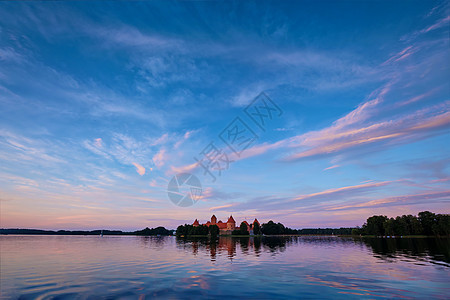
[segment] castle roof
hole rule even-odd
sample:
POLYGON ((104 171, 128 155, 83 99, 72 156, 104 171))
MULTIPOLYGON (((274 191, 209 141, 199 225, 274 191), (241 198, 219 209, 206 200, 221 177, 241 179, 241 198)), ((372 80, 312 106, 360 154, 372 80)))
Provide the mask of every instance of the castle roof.
POLYGON ((197 219, 196 218, 193 224, 194 225, 199 225, 199 223, 197 219))
POLYGON ((244 224, 249 225, 247 221, 243 221, 243 223, 246 223, 244 224))
POLYGON ((252 222, 255 223, 261 224, 259 222, 259 221, 255 218, 256 219, 252 222))
POLYGON ((227 229, 227 224, 222 222, 220 222, 216 224, 219 228, 220 229, 227 229))
POLYGON ((230 216, 227 222, 228 223, 236 223, 232 216, 230 216))

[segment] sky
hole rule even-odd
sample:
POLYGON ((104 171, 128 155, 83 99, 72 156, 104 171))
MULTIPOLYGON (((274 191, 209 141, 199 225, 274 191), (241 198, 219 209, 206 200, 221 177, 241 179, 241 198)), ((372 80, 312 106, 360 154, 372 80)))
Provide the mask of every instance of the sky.
POLYGON ((205 223, 213 213, 224 222, 231 213, 237 222, 257 218, 261 222, 272 220, 294 228, 359 226, 370 216, 382 214, 391 217, 428 210, 437 213, 450 213, 450 7, 447 1, 245 1, 239 2, 201 1, 0 1, 0 228, 79 229, 112 229, 131 230, 160 226, 173 229, 196 218, 205 223), (193 174, 201 182, 202 194, 192 206, 181 207, 171 202, 167 190, 169 181, 179 173, 193 174))

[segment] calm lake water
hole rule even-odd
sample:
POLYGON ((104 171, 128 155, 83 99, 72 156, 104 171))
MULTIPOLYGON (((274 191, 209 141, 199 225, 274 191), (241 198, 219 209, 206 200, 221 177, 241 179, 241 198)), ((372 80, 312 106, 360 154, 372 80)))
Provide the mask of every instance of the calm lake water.
POLYGON ((331 237, 241 238, 222 238, 214 244, 205 239, 185 240, 172 237, 92 236, 8 236, 0 236, 1 266, 1 298, 39 299, 54 298, 107 298, 140 299, 157 297, 167 299, 236 297, 241 298, 384 298, 450 298, 450 245, 448 239, 359 239, 331 237))

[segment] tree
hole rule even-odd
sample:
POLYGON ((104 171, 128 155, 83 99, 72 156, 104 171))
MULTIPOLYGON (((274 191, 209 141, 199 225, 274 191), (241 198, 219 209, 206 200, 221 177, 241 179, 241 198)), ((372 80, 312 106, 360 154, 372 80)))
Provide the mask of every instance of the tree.
POLYGON ((253 231, 254 235, 260 235, 261 233, 261 228, 259 224, 260 223, 255 222, 253 225, 253 231))
POLYGON ((149 236, 152 235, 170 235, 171 233, 171 231, 166 229, 165 228, 160 226, 161 227, 153 228, 151 229, 147 227, 145 229, 138 231, 133 232, 137 235, 149 236))
POLYGON ((405 215, 401 217, 403 218, 407 226, 407 229, 405 235, 418 235, 423 234, 423 230, 421 224, 419 220, 416 216, 410 215, 405 215))
POLYGON ((394 228, 395 235, 401 236, 405 235, 409 235, 411 233, 409 233, 407 220, 405 215, 401 216, 397 216, 395 219, 394 228))
POLYGON ((243 221, 240 225, 240 234, 243 235, 249 235, 247 224, 244 222, 243 221))
MULTIPOLYGON (((352 231, 352 234, 356 234, 359 232, 364 235, 374 235, 378 236, 389 235, 401 236, 406 235, 425 235, 446 236, 450 235, 450 214, 435 214, 429 211, 419 212, 418 217, 411 215, 404 215, 389 219, 385 216, 373 216, 368 218, 366 223, 362 227, 360 232, 357 228, 352 231)), ((324 233, 328 230, 315 229, 314 231, 318 231, 324 233)), ((300 232, 306 231, 305 229, 297 231, 300 232)))
POLYGON ((355 227, 357 228, 353 228, 351 232, 352 235, 361 235, 362 233, 362 231, 360 227, 355 227))
POLYGON ((435 235, 442 236, 446 236, 450 235, 450 215, 448 214, 437 214, 436 217, 436 223, 433 227, 433 232, 435 235))
POLYGON ((277 235, 284 234, 285 227, 280 223, 276 224, 271 219, 268 223, 264 223, 262 226, 262 233, 266 234, 267 235, 277 235))
POLYGON ((367 222, 364 226, 363 224, 364 232, 369 235, 381 236, 385 235, 384 223, 389 219, 385 216, 380 216, 382 215, 378 216, 374 216, 367 218, 367 222))
POLYGON ((394 231, 395 227, 395 219, 391 218, 385 221, 383 225, 385 234, 391 236, 395 235, 394 231))
POLYGON ((219 234, 220 230, 218 226, 216 225, 210 225, 209 228, 209 232, 212 238, 213 237, 217 237, 219 234))
POLYGON ((181 226, 178 226, 176 232, 176 236, 185 236, 187 234, 186 229, 187 228, 183 225, 179 225, 181 226))
POLYGON ((437 222, 436 221, 436 216, 435 214, 428 211, 423 211, 425 212, 419 212, 418 217, 419 215, 419 220, 421 224, 423 230, 423 234, 428 235, 432 235, 433 233, 433 227, 435 227, 437 222))

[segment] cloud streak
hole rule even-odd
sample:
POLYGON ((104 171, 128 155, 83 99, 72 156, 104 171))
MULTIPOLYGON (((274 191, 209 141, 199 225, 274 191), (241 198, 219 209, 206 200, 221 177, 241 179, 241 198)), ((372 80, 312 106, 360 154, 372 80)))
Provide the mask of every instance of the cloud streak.
POLYGON ((133 163, 135 162, 131 163, 136 167, 136 170, 139 175, 143 176, 145 174, 146 170, 145 168, 137 163, 133 163))

